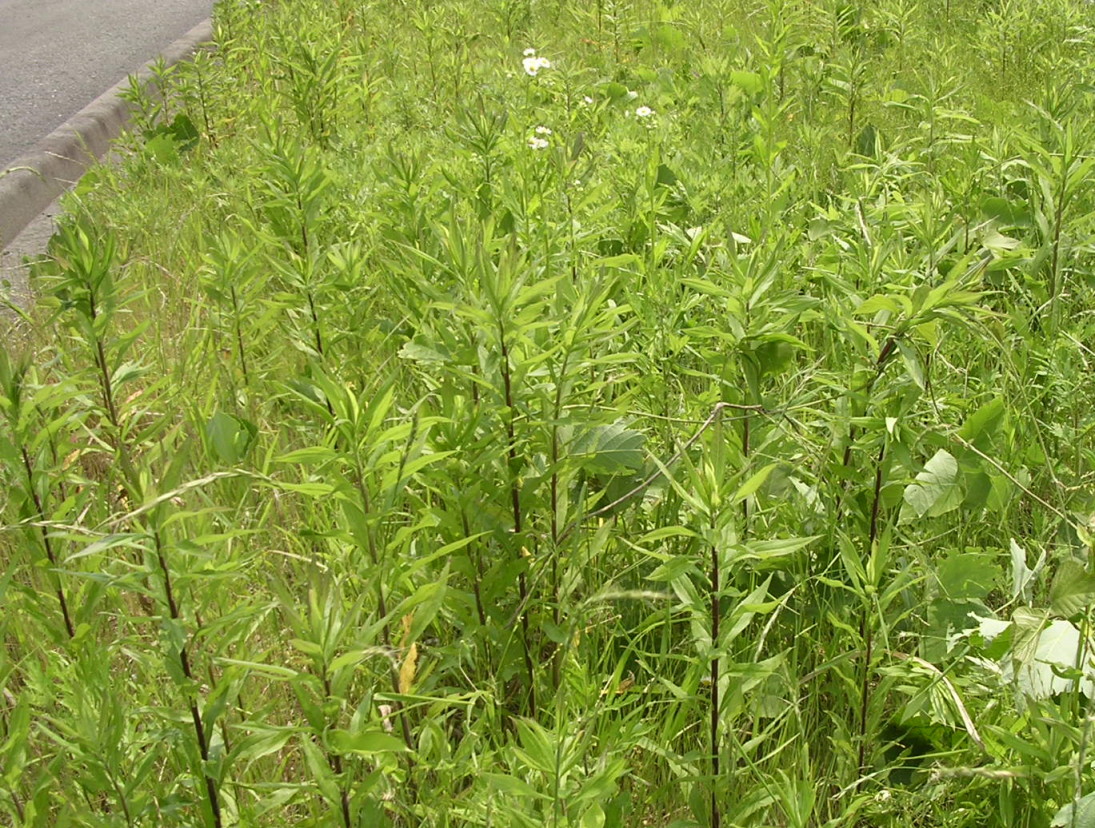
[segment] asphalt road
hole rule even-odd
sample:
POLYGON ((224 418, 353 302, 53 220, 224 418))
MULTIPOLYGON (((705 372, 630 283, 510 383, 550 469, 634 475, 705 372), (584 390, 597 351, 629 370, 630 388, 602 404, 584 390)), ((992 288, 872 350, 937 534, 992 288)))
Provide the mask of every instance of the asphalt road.
POLYGON ((128 74, 132 73, 212 13, 213 0, 0 0, 0 169, 4 169, 43 138, 128 74))

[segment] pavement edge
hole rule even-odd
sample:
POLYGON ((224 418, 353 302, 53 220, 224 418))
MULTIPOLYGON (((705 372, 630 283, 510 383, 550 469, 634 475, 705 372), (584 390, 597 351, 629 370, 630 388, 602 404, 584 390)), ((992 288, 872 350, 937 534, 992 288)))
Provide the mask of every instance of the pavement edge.
MULTIPOLYGON (((130 84, 127 76, 43 139, 28 153, 15 160, 6 170, 0 171, 0 252, 9 246, 28 225, 58 197, 75 184, 91 164, 102 157, 128 121, 131 107, 120 95, 130 84)), ((143 84, 152 79, 152 68, 161 58, 170 67, 190 57, 201 45, 212 41, 212 20, 207 18, 165 49, 158 58, 148 62, 135 74, 143 84)))

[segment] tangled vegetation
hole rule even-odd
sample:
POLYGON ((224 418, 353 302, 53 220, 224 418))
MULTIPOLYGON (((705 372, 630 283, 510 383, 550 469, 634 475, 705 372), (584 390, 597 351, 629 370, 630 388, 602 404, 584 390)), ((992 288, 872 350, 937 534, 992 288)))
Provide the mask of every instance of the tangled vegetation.
POLYGON ((1072 0, 222 0, 215 8, 216 46, 159 78, 163 98, 131 90, 138 114, 117 161, 84 179, 33 283, 37 297, 0 349, 0 819, 17 826, 794 826, 1094 826, 1095 274, 1093 267, 1095 6, 1072 0))

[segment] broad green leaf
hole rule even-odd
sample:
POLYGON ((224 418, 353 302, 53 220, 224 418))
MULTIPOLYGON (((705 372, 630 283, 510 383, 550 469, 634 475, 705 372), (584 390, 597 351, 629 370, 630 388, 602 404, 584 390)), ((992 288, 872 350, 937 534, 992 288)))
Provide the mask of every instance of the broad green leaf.
POLYGON ((249 421, 217 410, 206 424, 206 432, 212 452, 216 459, 228 464, 235 464, 244 458, 253 444, 258 434, 258 427, 249 421))
POLYGON ((670 52, 680 52, 685 50, 688 45, 688 38, 676 26, 669 24, 663 24, 654 28, 651 34, 651 42, 670 52))
POLYGON ((812 242, 827 235, 831 232, 833 224, 825 218, 815 218, 810 221, 808 227, 808 237, 812 242))
POLYGON ((1050 604, 1052 613, 1063 618, 1069 618, 1079 613, 1090 606, 1095 598, 1095 574, 1087 572, 1082 564, 1073 560, 1067 560, 1060 567, 1053 581, 1050 593, 1050 604))
POLYGON ((975 617, 979 624, 978 631, 987 643, 991 643, 996 638, 1012 628, 1012 621, 1006 621, 991 617, 979 617, 975 617))
POLYGON ((670 167, 663 163, 658 166, 656 178, 656 183, 661 186, 673 188, 679 181, 679 177, 670 167))
POLYGON ((614 102, 621 101, 627 96, 629 91, 626 85, 616 82, 609 82, 601 85, 600 88, 603 94, 614 102))
POLYGON ((741 70, 730 72, 730 80, 733 85, 750 95, 758 95, 764 88, 764 83, 763 79, 759 73, 741 70))
MULTIPOLYGON (((1073 680, 1058 676, 1054 669, 1075 668, 1081 634, 1069 621, 1055 620, 1045 625, 1043 621, 1044 615, 1020 608, 1015 615, 1015 637, 1012 649, 1015 677, 1019 687, 1028 697, 1036 699, 1047 698, 1055 694, 1070 691, 1073 687, 1073 680)), ((1091 681, 1085 681, 1083 690, 1090 695, 1091 681)))
POLYGON ((1026 227, 1031 225, 1031 215, 1028 207, 1023 203, 1013 203, 1002 197, 986 197, 980 204, 981 211, 986 218, 993 219, 999 227, 1026 227))
POLYGON ((146 152, 160 164, 169 165, 179 162, 179 157, 175 140, 171 135, 161 134, 149 138, 145 145, 146 152))
POLYGON ((592 474, 611 475, 637 471, 643 467, 643 455, 642 448, 646 436, 617 423, 578 431, 568 444, 569 455, 586 471, 592 474))
POLYGON ((639 264, 642 260, 634 254, 628 253, 618 255, 599 258, 595 260, 595 264, 599 267, 606 268, 614 268, 619 269, 629 265, 639 264))
POLYGON ((1062 807, 1054 817, 1051 823, 1052 828, 1095 828, 1095 791, 1085 795, 1081 798, 1062 807))
POLYGON ((698 571, 695 563, 690 556, 679 555, 669 557, 646 576, 648 580, 657 582, 672 583, 678 580, 687 573, 698 571))
POLYGON ((773 335, 758 343, 753 352, 758 364, 762 376, 771 376, 780 374, 794 363, 796 352, 799 348, 806 349, 805 343, 793 337, 780 335, 773 335))
POLYGON ((1027 566, 1027 557, 1025 551, 1014 539, 1010 539, 1010 548, 1012 567, 1012 601, 1021 598, 1027 603, 1031 602, 1034 580, 1043 568, 1045 561, 1045 550, 1041 554, 1033 569, 1027 566))
POLYGON ((958 432, 960 437, 983 451, 987 450, 993 438, 1003 422, 1005 417, 1006 411, 1004 399, 997 397, 979 408, 967 418, 958 432))
POLYGON ((900 516, 901 522, 927 517, 937 517, 958 507, 962 502, 963 494, 959 481, 959 470, 957 460, 947 451, 940 449, 927 463, 924 468, 917 476, 915 482, 906 487, 903 497, 904 503, 900 516))
POLYGON ((581 817, 579 828, 601 828, 605 825, 606 819, 604 811, 598 803, 594 803, 581 817))
POLYGON ((1003 573, 990 554, 978 551, 968 551, 960 553, 951 553, 941 560, 936 571, 940 585, 950 600, 983 599, 997 586, 1003 577, 1003 573))
POLYGON ((978 626, 977 611, 983 611, 983 605, 979 602, 968 600, 954 600, 941 596, 930 602, 927 607, 927 617, 928 625, 927 634, 923 638, 923 653, 929 660, 945 658, 948 651, 945 644, 954 633, 973 629, 978 626))

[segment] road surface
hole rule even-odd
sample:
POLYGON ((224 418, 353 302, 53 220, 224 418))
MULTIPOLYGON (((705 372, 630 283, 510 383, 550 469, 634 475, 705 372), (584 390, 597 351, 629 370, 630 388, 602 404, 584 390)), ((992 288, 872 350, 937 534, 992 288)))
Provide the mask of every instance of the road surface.
POLYGON ((0 0, 0 170, 4 169, 44 137, 116 83, 137 70, 210 14, 214 0, 0 0))

